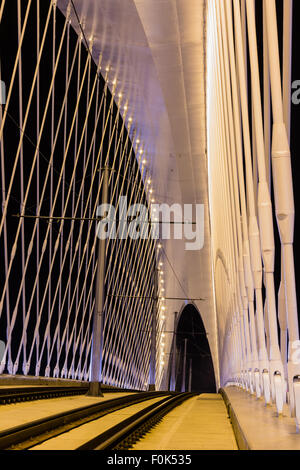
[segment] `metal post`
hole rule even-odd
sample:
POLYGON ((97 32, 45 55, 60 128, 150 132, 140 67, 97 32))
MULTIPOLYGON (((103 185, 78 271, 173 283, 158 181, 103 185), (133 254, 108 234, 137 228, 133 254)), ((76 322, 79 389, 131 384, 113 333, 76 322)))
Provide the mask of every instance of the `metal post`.
POLYGON ((174 312, 174 325, 173 340, 172 359, 171 371, 170 386, 170 391, 175 391, 176 389, 176 332, 177 320, 177 316, 178 312, 174 312))
POLYGON ((153 279, 154 289, 153 296, 152 317, 152 321, 151 342, 150 365, 149 387, 149 391, 155 391, 156 367, 156 341, 157 319, 157 314, 158 292, 158 271, 155 267, 153 274, 153 279))
MULTIPOLYGON (((103 317, 104 313, 103 310, 105 299, 105 285, 104 281, 105 277, 105 259, 106 239, 99 239, 98 246, 98 260, 96 286, 96 297, 93 324, 93 336, 91 358, 91 369, 88 396, 104 396, 101 390, 102 368, 103 333, 104 318, 103 317)), ((108 184, 109 168, 105 167, 103 170, 103 185, 102 202, 103 204, 107 203, 108 197, 108 184)))
POLYGON ((188 391, 191 392, 192 388, 192 359, 190 359, 189 364, 189 376, 188 387, 188 391))
POLYGON ((184 341, 184 349, 183 366, 182 383, 181 392, 185 392, 186 390, 186 368, 187 350, 187 338, 185 338, 184 341))

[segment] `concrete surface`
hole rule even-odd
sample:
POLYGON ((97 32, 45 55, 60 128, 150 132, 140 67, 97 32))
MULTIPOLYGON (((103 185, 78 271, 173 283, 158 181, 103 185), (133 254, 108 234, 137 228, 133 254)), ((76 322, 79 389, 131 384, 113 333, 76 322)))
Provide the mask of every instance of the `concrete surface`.
POLYGON ((238 450, 233 430, 230 423, 225 405, 221 396, 217 394, 202 394, 188 400, 174 409, 167 415, 163 418, 162 422, 157 425, 141 440, 133 447, 133 450, 230 450, 238 450))

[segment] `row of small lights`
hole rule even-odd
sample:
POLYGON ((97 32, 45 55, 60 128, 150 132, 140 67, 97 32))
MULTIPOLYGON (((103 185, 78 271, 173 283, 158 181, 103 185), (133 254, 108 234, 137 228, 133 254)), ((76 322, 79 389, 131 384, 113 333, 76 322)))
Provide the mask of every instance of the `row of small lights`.
MULTIPOLYGON (((159 316, 164 324, 166 317, 166 310, 164 294, 165 290, 164 285, 164 280, 163 276, 164 272, 162 270, 163 264, 160 260, 159 265, 159 296, 162 302, 159 311, 159 316)), ((143 159, 144 152, 143 147, 141 141, 138 136, 135 141, 136 147, 136 151, 139 155, 141 162, 142 166, 142 170, 146 167, 147 163, 147 159, 144 157, 143 159)), ((159 362, 162 368, 165 364, 164 358, 165 354, 164 348, 165 346, 165 333, 163 330, 161 333, 161 341, 159 355, 159 362)), ((150 177, 146 177, 146 191, 148 194, 148 200, 153 204, 155 203, 155 199, 153 196, 154 191, 152 185, 151 186, 152 181, 150 177)), ((157 243, 157 253, 159 256, 159 252, 162 247, 161 243, 157 243)), ((130 116, 128 119, 129 126, 133 123, 133 118, 130 116)), ((117 83, 117 80, 115 79, 110 82, 115 87, 117 83)), ((128 106, 126 103, 123 108, 126 113, 128 110, 128 106)), ((121 92, 117 95, 120 101, 123 97, 121 92)), ((110 71, 110 67, 108 66, 104 69, 107 73, 110 71)), ((154 207, 153 210, 154 216, 156 211, 154 207)), ((159 221, 155 217, 154 221, 159 221)))
MULTIPOLYGON (((161 300, 161 303, 159 313, 159 317, 161 318, 163 326, 166 319, 166 310, 164 292, 165 294, 164 280, 163 275, 164 277, 164 271, 162 270, 163 266, 163 264, 160 260, 159 265, 159 296, 161 300)), ((163 330, 165 328, 162 328, 159 358, 161 369, 165 364, 164 358, 165 354, 165 350, 164 352, 165 344, 165 334, 163 330)))
MULTIPOLYGON (((159 277, 159 296, 161 303, 159 310, 159 317, 162 322, 162 327, 166 319, 166 310, 164 292, 165 294, 164 280, 163 276, 164 274, 163 267, 163 263, 161 260, 158 265, 159 267, 158 271, 159 277)), ((159 352, 159 362, 161 369, 165 364, 164 358, 165 354, 164 348, 165 346, 165 333, 162 328, 161 336, 161 340, 159 352)), ((153 196, 153 192, 152 181, 150 177, 146 177, 145 181, 146 183, 145 187, 148 194, 148 200, 153 204, 155 203, 155 199, 153 196)), ((159 220, 155 216, 156 208, 151 209, 151 214, 155 223, 159 220)), ((157 257, 159 257, 162 246, 160 242, 157 245, 157 257)), ((147 164, 147 160, 144 158, 142 161, 143 168, 147 164)), ((139 152, 142 157, 143 151, 144 150, 140 150, 139 152)), ((139 139, 135 142, 139 143, 139 139)))

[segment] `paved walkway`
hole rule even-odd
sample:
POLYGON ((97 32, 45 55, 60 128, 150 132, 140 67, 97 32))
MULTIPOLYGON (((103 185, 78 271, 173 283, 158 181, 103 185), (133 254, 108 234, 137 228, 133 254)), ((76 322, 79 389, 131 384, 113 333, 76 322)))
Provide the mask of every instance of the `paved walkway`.
POLYGON ((230 402, 232 408, 237 419, 238 425, 250 450, 300 450, 300 433, 297 433, 295 419, 290 417, 289 406, 284 404, 283 415, 278 417, 275 405, 271 405, 265 406, 263 398, 258 399, 253 395, 237 387, 231 386, 224 389, 230 402))
POLYGON ((162 422, 155 426, 156 427, 134 446, 133 450, 238 450, 237 445, 224 402, 221 396, 217 394, 202 394, 188 400, 174 409, 163 418, 162 422))

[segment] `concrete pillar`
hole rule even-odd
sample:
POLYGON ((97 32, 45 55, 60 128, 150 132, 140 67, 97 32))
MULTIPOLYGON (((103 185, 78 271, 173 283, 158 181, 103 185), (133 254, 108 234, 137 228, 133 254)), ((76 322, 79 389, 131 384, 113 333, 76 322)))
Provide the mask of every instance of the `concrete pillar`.
MULTIPOLYGON (((101 389, 102 369, 103 332, 104 314, 103 310, 105 301, 105 285, 104 281, 105 275, 105 257, 106 239, 99 239, 98 244, 98 260, 96 284, 96 297, 93 324, 93 335, 91 357, 91 371, 88 395, 93 396, 103 396, 101 389)), ((109 167, 104 167, 102 202, 104 205, 108 200, 108 189, 109 167)))

